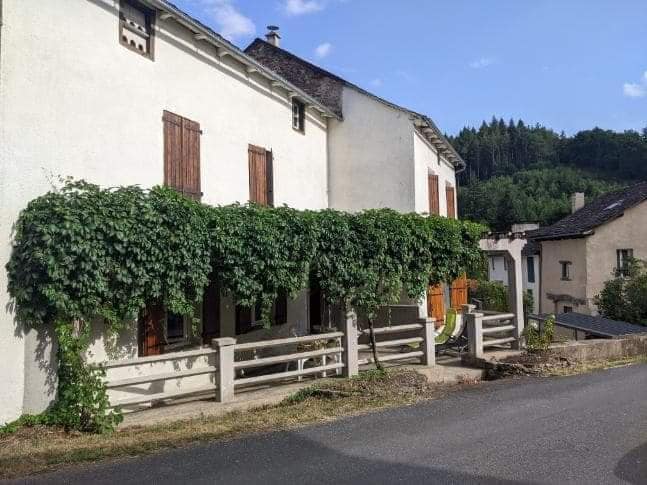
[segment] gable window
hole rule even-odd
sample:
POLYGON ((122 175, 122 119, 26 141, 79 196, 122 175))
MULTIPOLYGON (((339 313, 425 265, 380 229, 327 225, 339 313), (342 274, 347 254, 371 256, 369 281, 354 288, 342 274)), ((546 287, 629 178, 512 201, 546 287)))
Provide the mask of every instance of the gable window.
POLYGON ((249 200, 260 205, 273 206, 274 202, 273 187, 273 157, 272 152, 257 146, 249 145, 248 151, 249 163, 249 200))
POLYGON ((301 132, 305 132, 305 104, 296 98, 292 98, 292 125, 294 129, 301 132))
POLYGON ((629 264, 633 256, 633 249, 617 249, 617 260, 616 273, 620 276, 628 276, 629 270, 629 264))
POLYGON ((200 200, 202 194, 200 176, 200 137, 201 133, 200 124, 164 110, 163 116, 164 128, 164 184, 195 200, 200 200))
POLYGON ((530 283, 535 283, 535 272, 534 257, 528 257, 526 258, 527 264, 527 281, 530 283))
POLYGON ((120 0, 119 23, 120 23, 119 32, 120 43, 126 47, 148 58, 153 59, 153 24, 155 13, 154 11, 145 7, 135 0, 120 0))
POLYGON ((428 174, 428 189, 429 215, 440 215, 439 204, 439 191, 438 176, 433 174, 428 174))
POLYGON ((572 263, 569 261, 560 261, 561 269, 561 280, 566 281, 570 281, 571 279, 571 269, 572 263))

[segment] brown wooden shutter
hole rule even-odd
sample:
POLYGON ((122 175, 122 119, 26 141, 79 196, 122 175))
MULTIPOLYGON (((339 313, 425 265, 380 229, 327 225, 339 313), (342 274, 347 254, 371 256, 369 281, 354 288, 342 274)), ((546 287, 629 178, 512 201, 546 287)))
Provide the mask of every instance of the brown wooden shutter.
POLYGON ((428 185, 429 207, 429 213, 432 214, 437 215, 440 213, 439 208, 439 190, 438 177, 437 175, 429 174, 428 177, 428 185))
POLYGON ((164 128, 164 184, 197 201, 201 198, 200 163, 200 137, 201 133, 199 123, 192 121, 164 110, 163 114, 164 128))
POLYGON ((182 193, 187 196, 195 200, 200 200, 202 195, 201 191, 200 168, 200 137, 201 133, 199 123, 186 119, 182 119, 182 165, 183 176, 182 193))
POLYGON ((182 167, 182 117, 164 110, 163 116, 164 128, 163 126, 164 138, 164 185, 181 191, 183 186, 182 167))
POLYGON ((455 199, 455 188, 447 186, 446 188, 447 208, 447 218, 456 218, 455 199))
POLYGON ((267 177, 267 170, 268 166, 267 159, 267 151, 263 148, 251 145, 249 145, 248 154, 249 152, 249 183, 250 193, 249 200, 258 204, 264 205, 268 205, 268 193, 267 188, 268 184, 267 177))
POLYGON ((153 355, 158 355, 162 353, 163 339, 163 325, 165 322, 165 314, 163 306, 158 304, 147 306, 139 320, 138 345, 139 356, 143 357, 153 355))
POLYGON ((428 316, 432 317, 436 319, 436 326, 441 326, 445 319, 444 296, 444 288, 442 284, 430 286, 429 285, 427 293, 427 308, 428 316))
POLYGON ((458 311, 462 310, 462 305, 467 304, 468 299, 467 290, 467 279, 466 275, 462 275, 453 282, 451 286, 450 300, 452 308, 458 311))

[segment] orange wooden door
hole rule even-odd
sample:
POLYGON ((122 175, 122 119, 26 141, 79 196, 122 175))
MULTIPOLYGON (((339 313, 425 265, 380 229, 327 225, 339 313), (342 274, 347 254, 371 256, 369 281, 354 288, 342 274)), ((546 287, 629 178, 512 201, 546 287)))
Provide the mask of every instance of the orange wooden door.
POLYGON ((444 289, 442 283, 437 285, 429 286, 427 294, 427 308, 428 316, 435 318, 437 323, 443 322, 445 317, 444 298, 444 289))
POLYGON ((462 276, 458 278, 452 283, 450 297, 451 307, 456 310, 462 310, 462 305, 467 304, 468 297, 467 292, 467 279, 466 275, 462 275, 462 276))

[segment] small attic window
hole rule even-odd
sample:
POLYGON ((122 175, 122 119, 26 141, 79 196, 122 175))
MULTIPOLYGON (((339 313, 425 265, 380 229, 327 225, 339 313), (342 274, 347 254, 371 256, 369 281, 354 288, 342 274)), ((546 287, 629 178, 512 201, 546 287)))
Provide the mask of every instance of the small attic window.
POLYGON ((294 129, 300 132, 305 132, 305 104, 294 97, 292 100, 292 124, 294 129))
POLYGON ((119 38, 122 45, 148 58, 153 59, 153 29, 154 11, 150 10, 134 0, 121 0, 120 4, 119 21, 120 25, 119 30, 119 38))

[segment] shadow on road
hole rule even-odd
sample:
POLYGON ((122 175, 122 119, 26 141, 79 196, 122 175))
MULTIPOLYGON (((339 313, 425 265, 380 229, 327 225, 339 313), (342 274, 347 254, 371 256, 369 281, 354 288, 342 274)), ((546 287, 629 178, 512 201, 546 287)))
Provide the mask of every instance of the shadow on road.
POLYGON ((632 484, 639 485, 647 483, 647 442, 630 451, 619 461, 614 470, 614 474, 619 478, 632 484))

